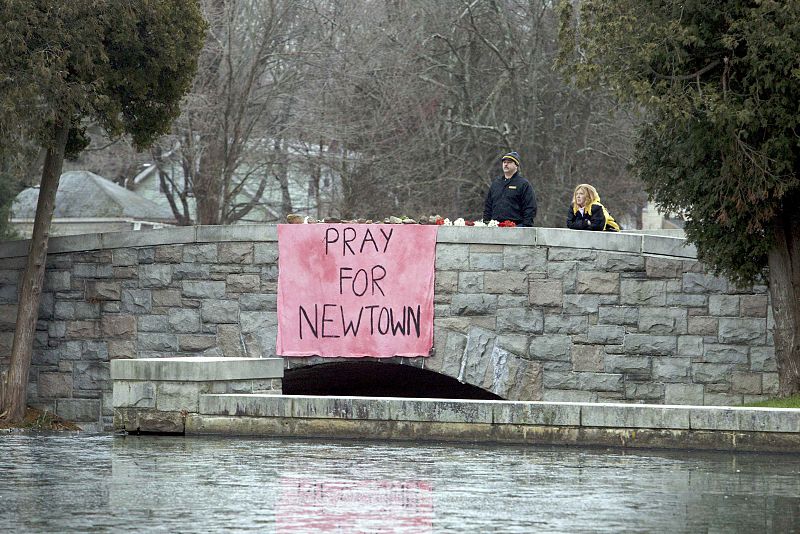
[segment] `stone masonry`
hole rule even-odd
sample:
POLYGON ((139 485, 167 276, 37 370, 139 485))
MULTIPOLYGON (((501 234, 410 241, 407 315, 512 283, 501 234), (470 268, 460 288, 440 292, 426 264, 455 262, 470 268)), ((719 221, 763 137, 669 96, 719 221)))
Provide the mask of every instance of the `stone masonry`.
MULTIPOLYGON (((493 392, 508 400, 611 401, 708 405, 736 405, 769 397, 778 391, 768 294, 764 286, 740 289, 708 273, 682 239, 632 234, 604 234, 552 229, 440 227, 436 258, 434 355, 429 358, 394 358, 382 361, 425 368, 493 392)), ((228 227, 183 227, 156 231, 88 235, 52 238, 34 350, 28 402, 95 429, 110 427, 112 413, 109 362, 114 359, 192 356, 229 357, 274 357, 277 320, 278 247, 276 226, 255 225, 228 227)), ((29 242, 0 243, 0 369, 8 365, 16 313, 17 288, 29 242)), ((322 358, 286 358, 286 367, 318 364, 322 358)))

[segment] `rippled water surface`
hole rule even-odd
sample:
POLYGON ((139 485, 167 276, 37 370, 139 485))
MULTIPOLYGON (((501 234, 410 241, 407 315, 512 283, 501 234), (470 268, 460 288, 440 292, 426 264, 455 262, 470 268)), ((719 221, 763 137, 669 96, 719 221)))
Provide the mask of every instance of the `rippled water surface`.
POLYGON ((234 531, 291 532, 786 532, 800 531, 800 456, 557 448, 465 446, 452 444, 418 445, 377 442, 348 442, 87 435, 62 434, 52 435, 0 434, 0 529, 7 532, 144 531, 185 532, 234 531))

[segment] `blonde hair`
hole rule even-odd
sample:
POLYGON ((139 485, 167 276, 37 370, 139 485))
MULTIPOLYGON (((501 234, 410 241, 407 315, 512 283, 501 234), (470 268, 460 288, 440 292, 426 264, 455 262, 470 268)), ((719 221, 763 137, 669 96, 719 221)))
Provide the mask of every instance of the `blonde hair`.
POLYGON ((597 191, 592 185, 588 184, 580 184, 574 188, 572 201, 573 209, 577 209, 576 195, 580 190, 584 190, 584 193, 586 197, 585 206, 589 206, 591 204, 600 200, 599 195, 597 191))

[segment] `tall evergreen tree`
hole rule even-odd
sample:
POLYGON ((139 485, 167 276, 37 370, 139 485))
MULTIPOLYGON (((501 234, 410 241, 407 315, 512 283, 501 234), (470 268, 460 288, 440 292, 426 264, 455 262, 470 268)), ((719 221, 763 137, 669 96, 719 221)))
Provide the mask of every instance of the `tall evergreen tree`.
POLYGON ((650 195, 668 210, 685 212, 689 218, 686 228, 687 238, 697 246, 698 257, 740 285, 761 281, 766 267, 775 324, 774 333, 779 376, 779 392, 784 395, 800 392, 800 129, 800 3, 794 0, 728 1, 582 0, 576 4, 563 0, 561 6, 562 63, 580 84, 612 88, 620 97, 638 103, 647 113, 639 135, 633 162, 650 195))
POLYGON ((13 109, 5 109, 0 106, 0 161, 0 241, 19 238, 20 236, 11 225, 10 220, 12 203, 17 194, 25 188, 30 175, 38 170, 40 148, 30 138, 25 135, 25 129, 20 126, 19 117, 15 114, 13 109))
POLYGON ((46 151, 31 246, 20 287, 16 326, 4 399, 0 399, 0 415, 11 421, 19 421, 24 414, 32 345, 44 273, 49 231, 64 155, 76 154, 87 145, 82 124, 89 119, 100 125, 112 136, 128 133, 138 148, 147 147, 156 136, 166 132, 179 111, 180 99, 188 89, 196 69, 196 59, 202 44, 205 25, 197 0, 174 1, 164 0, 71 0, 67 3, 44 0, 6 0, 0 4, 0 112, 6 117, 15 116, 24 128, 46 151))

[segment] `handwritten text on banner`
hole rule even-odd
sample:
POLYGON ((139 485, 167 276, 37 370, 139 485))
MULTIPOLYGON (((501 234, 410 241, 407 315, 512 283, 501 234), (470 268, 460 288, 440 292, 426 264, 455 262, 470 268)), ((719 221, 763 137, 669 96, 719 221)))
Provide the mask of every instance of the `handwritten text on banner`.
POLYGON ((279 258, 277 354, 284 356, 384 357, 399 356, 428 356, 433 342, 433 297, 436 226, 420 225, 305 224, 301 225, 278 225, 279 258))

